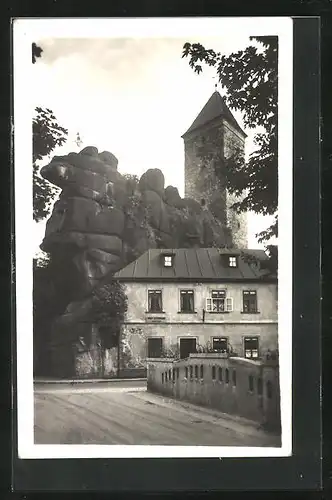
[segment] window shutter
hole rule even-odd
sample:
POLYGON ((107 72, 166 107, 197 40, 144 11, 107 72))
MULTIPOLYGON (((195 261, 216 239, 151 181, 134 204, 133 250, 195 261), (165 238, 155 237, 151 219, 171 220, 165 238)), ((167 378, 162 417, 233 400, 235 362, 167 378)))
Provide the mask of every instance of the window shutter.
POLYGON ((212 299, 210 298, 206 298, 206 311, 211 311, 212 309, 212 299))
POLYGON ((229 297, 227 297, 226 300, 226 311, 228 312, 232 312, 233 310, 233 298, 229 297))

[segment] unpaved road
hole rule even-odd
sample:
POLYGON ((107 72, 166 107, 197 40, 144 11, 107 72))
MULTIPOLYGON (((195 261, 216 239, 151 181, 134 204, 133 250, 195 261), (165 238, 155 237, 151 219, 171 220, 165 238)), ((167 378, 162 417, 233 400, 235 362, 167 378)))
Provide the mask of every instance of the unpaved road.
POLYGON ((154 445, 203 445, 226 446, 280 446, 279 438, 264 432, 255 425, 243 419, 231 417, 209 409, 205 409, 191 404, 172 400, 158 395, 147 393, 144 382, 119 382, 107 384, 78 384, 74 386, 63 384, 36 384, 35 389, 35 444, 97 444, 154 445))

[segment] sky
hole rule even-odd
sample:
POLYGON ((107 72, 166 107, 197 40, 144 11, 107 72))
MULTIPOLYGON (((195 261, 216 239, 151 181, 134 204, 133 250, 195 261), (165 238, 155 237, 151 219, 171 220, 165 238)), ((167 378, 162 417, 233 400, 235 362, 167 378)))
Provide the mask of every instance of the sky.
MULTIPOLYGON (((240 50, 252 43, 247 36, 241 36, 238 32, 234 38, 199 37, 199 40, 184 38, 43 38, 35 41, 44 49, 42 55, 33 66, 32 105, 51 108, 60 124, 69 130, 68 142, 52 154, 64 154, 78 150, 74 141, 78 131, 83 142, 82 147, 93 145, 100 151, 109 150, 119 159, 119 172, 140 175, 149 168, 158 168, 163 171, 166 185, 171 184, 178 187, 180 194, 184 196, 184 145, 181 136, 191 124, 215 89, 216 75, 214 68, 205 68, 199 76, 189 66, 187 58, 182 58, 182 48, 185 42, 200 42, 207 48, 212 48, 225 54, 240 50)), ((255 234, 268 226, 272 218, 248 214, 249 248, 259 248, 255 234)), ((256 130, 244 129, 241 112, 232 112, 248 136, 246 143, 246 156, 253 150, 253 137, 256 130)), ((34 225, 33 241, 37 253, 45 230, 45 221, 34 225)), ((223 95, 223 91, 219 84, 217 89, 223 95)))

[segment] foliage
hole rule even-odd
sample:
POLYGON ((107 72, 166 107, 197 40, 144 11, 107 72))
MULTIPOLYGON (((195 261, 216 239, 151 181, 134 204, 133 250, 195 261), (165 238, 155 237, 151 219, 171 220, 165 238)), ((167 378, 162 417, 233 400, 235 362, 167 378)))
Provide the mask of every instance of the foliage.
POLYGON ((40 176, 40 161, 47 157, 56 147, 64 144, 69 131, 58 124, 56 118, 51 110, 47 108, 45 109, 37 107, 33 119, 33 209, 34 220, 38 222, 45 218, 50 213, 51 205, 55 195, 59 190, 40 176))
POLYGON ((90 320, 100 326, 101 338, 105 348, 114 346, 114 338, 118 339, 128 305, 124 287, 121 283, 116 280, 112 280, 111 282, 99 287, 95 288, 92 293, 92 303, 90 320))
MULTIPOLYGON (((206 49, 199 43, 185 43, 182 57, 189 57, 189 65, 198 75, 202 70, 201 62, 216 68, 219 80, 226 93, 225 99, 230 108, 242 111, 244 124, 248 128, 259 127, 262 131, 255 134, 254 143, 257 148, 249 157, 248 161, 244 163, 239 151, 235 151, 233 157, 229 158, 226 165, 228 174, 227 183, 230 192, 244 195, 238 203, 234 204, 234 208, 241 212, 249 210, 266 215, 276 215, 278 206, 278 119, 277 115, 278 105, 278 38, 274 36, 249 38, 258 46, 251 45, 245 49, 226 56, 211 49, 206 49)), ((260 240, 265 241, 277 235, 277 220, 264 232, 260 233, 260 240)))
POLYGON ((43 49, 34 42, 32 44, 32 63, 34 64, 36 63, 36 59, 40 57, 43 51, 43 49))

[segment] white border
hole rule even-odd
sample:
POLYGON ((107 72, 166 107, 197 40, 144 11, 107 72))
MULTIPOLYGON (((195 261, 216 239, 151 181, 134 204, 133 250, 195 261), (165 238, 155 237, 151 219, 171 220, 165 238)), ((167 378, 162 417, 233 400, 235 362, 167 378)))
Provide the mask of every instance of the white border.
POLYGON ((57 458, 208 457, 265 457, 290 456, 292 449, 292 293, 292 171, 292 120, 293 98, 292 92, 293 58, 293 26, 291 18, 191 18, 105 19, 14 19, 14 137, 16 256, 17 350, 17 394, 18 452, 20 458, 57 458), (32 229, 32 171, 31 164, 32 152, 31 129, 32 105, 29 99, 29 86, 33 84, 31 57, 31 43, 42 38, 85 38, 118 37, 186 37, 190 40, 206 36, 233 37, 236 32, 249 36, 278 35, 279 42, 279 194, 279 241, 279 291, 278 295, 281 404, 282 444, 281 448, 250 447, 166 446, 82 445, 35 445, 33 438, 34 420, 33 383, 32 258, 34 249, 29 247, 29 233, 32 229))

